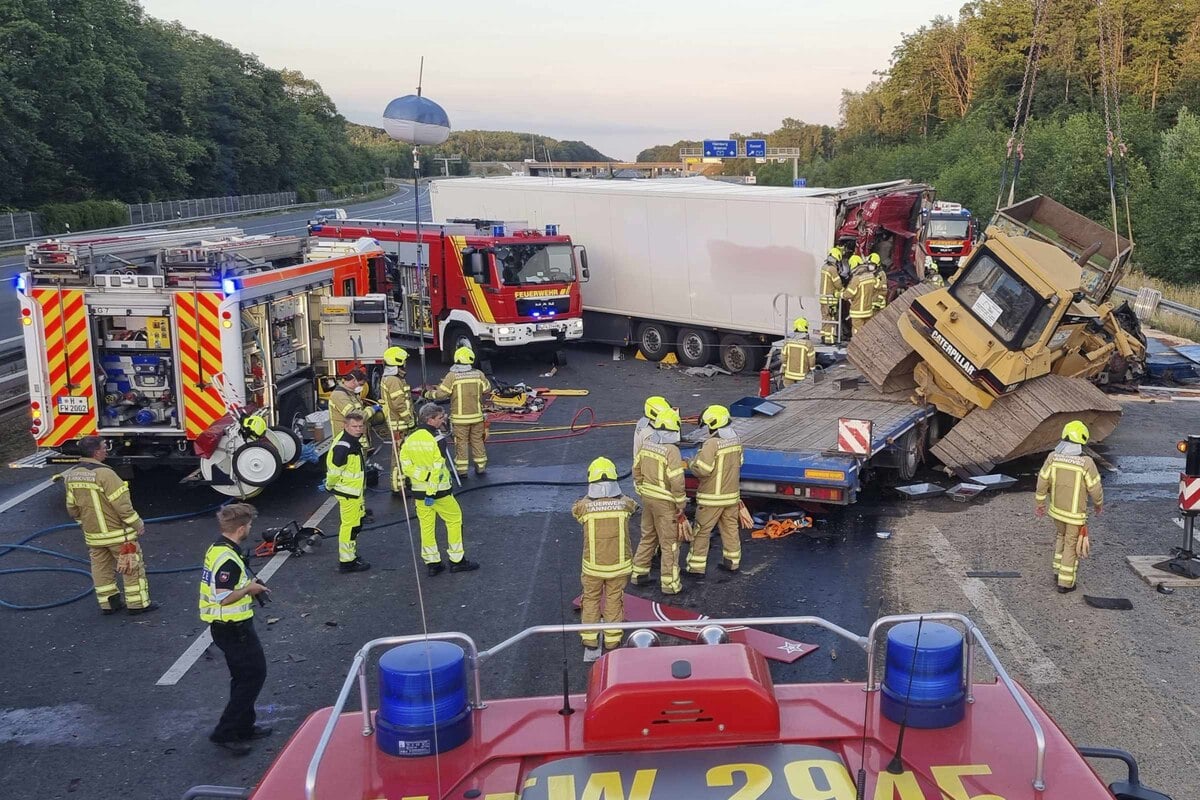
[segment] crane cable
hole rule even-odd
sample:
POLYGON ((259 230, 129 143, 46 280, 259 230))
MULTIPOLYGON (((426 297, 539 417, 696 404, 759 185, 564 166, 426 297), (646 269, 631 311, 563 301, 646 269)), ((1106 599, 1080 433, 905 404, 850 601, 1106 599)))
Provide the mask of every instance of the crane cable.
POLYGON ((1120 170, 1128 239, 1132 245, 1133 239, 1129 201, 1127 160, 1128 147, 1124 141, 1121 125, 1119 75, 1116 63, 1109 67, 1109 57, 1112 53, 1112 37, 1108 26, 1105 0, 1096 0, 1099 58, 1106 138, 1106 159, 1115 249, 1114 258, 1119 256, 1121 250, 1116 192, 1117 176, 1117 166, 1120 170))
POLYGON ((1028 54, 1009 140, 1006 145, 1006 152, 1001 171, 1000 184, 996 205, 996 211, 1003 206, 1006 185, 1008 189, 1008 204, 1012 205, 1015 200, 1015 189, 1024 157, 1023 145, 1036 84, 1040 54, 1040 44, 1039 40, 1045 11, 1051 0, 1034 0, 1034 18, 1028 54), (1008 180, 1010 161, 1012 169, 1011 184, 1008 180))

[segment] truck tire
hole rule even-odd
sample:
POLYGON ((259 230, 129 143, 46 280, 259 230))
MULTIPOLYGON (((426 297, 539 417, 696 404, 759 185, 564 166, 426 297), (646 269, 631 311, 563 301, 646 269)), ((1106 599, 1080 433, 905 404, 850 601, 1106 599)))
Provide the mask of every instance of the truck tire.
POLYGON ((645 359, 649 361, 661 361, 670 352, 675 340, 674 331, 671 327, 655 322, 641 324, 637 330, 637 341, 639 350, 645 359))
POLYGON ((902 480, 911 480, 916 474, 922 461, 922 442, 917 429, 913 428, 905 432, 893 446, 895 450, 895 465, 897 476, 902 480))
POLYGON ((460 340, 465 340, 476 354, 478 362, 480 354, 479 340, 473 336, 465 325, 459 324, 451 324, 446 330, 441 349, 441 360, 444 365, 452 365, 455 350, 459 347, 460 340))
POLYGON ((710 331, 692 328, 682 328, 679 333, 676 351, 679 361, 686 366, 693 367, 705 366, 711 362, 716 354, 716 336, 710 331))
POLYGON ((722 367, 732 373, 737 374, 746 374, 758 371, 761 367, 764 355, 763 348, 751 342, 749 338, 740 334, 727 334, 721 338, 719 348, 719 360, 722 367))

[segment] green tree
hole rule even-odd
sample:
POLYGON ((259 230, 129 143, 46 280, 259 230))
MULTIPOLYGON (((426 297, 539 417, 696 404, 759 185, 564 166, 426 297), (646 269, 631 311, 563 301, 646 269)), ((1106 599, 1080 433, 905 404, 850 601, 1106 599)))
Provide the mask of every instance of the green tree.
POLYGON ((1137 253, 1139 263, 1151 274, 1176 283, 1189 283, 1200 281, 1200 157, 1200 117, 1184 108, 1180 112, 1176 124, 1162 134, 1158 169, 1151 188, 1141 192, 1139 198, 1137 253))

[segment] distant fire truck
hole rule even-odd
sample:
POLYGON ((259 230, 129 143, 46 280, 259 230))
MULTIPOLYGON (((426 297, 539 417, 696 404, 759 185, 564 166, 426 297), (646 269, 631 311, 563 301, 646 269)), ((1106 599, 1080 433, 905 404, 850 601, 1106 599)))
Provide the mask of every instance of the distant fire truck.
POLYGON ((946 280, 958 270, 960 260, 971 254, 976 236, 975 222, 971 212, 957 203, 948 203, 939 201, 928 211, 924 213, 920 241, 926 257, 927 268, 935 266, 946 280))
POLYGON ((563 343, 581 338, 583 327, 579 282, 588 280, 586 251, 552 225, 531 230, 526 223, 473 219, 419 225, 413 222, 348 219, 309 225, 310 236, 320 239, 355 241, 363 237, 377 240, 390 257, 390 264, 374 276, 378 285, 385 286, 393 302, 392 338, 407 347, 439 348, 447 364, 459 342, 492 351, 515 347, 538 347, 558 354, 563 343))
POLYGON ((29 377, 31 429, 39 451, 13 466, 37 466, 75 460, 74 442, 81 436, 99 435, 109 442, 109 462, 119 465, 176 466, 197 470, 201 479, 223 495, 251 497, 301 459, 303 418, 317 408, 321 383, 347 364, 378 360, 388 343, 386 295, 369 293, 372 269, 382 269, 384 251, 370 240, 333 252, 312 245, 307 237, 245 236, 237 229, 209 229, 105 237, 75 237, 29 245, 17 286, 29 377), (245 420, 256 415, 267 422, 268 432, 258 436, 245 420))

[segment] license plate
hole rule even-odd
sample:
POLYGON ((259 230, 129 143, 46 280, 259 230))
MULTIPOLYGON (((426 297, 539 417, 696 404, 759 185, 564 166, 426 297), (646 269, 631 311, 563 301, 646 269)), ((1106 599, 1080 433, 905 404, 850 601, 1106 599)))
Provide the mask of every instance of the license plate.
POLYGON ((553 330, 558 327, 557 323, 536 323, 535 330, 543 331, 548 330, 553 330))
POLYGON ((90 410, 87 396, 61 396, 57 398, 57 409, 59 414, 87 414, 90 410))

